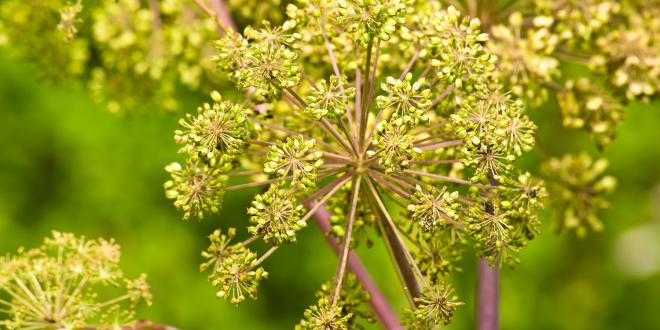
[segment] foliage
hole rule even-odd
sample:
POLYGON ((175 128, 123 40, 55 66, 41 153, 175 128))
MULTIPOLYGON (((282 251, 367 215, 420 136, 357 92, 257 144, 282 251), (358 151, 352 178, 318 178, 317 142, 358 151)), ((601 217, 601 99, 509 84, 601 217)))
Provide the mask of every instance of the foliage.
MULTIPOLYGON (((179 109, 181 93, 177 91, 181 85, 192 91, 208 90, 212 84, 217 85, 221 80, 217 78, 218 74, 208 59, 213 51, 213 45, 207 42, 218 36, 215 21, 199 12, 193 4, 185 0, 146 1, 136 0, 102 0, 88 4, 81 1, 59 0, 8 0, 0 3, 0 51, 5 44, 5 51, 17 57, 33 60, 40 65, 40 74, 48 80, 82 79, 96 100, 113 113, 135 112, 143 103, 152 103, 165 110, 179 109)), ((258 11, 251 18, 256 22, 278 16, 279 1, 258 1, 258 11)), ((228 5, 233 11, 242 12, 247 8, 241 1, 229 1, 228 5)))
MULTIPOLYGON (((554 92, 559 102, 565 126, 589 131, 599 146, 604 147, 611 143, 624 116, 620 105, 637 100, 648 101, 656 96, 660 85, 659 47, 660 25, 658 4, 641 1, 556 1, 536 0, 531 14, 523 15, 522 11, 516 10, 508 14, 508 22, 495 23, 491 32, 495 38, 490 47, 500 58, 499 65, 503 82, 510 86, 513 93, 524 98, 533 104, 540 104, 549 98, 550 92, 554 92), (575 79, 562 73, 560 67, 569 64, 581 66, 588 72, 575 79)), ((490 18, 507 12, 494 10, 483 14, 490 18)))
POLYGON ((53 231, 52 238, 46 238, 41 247, 27 250, 22 248, 14 255, 0 258, 0 289, 10 297, 7 301, 0 298, 0 303, 5 306, 1 311, 7 317, 0 323, 9 329, 77 329, 90 327, 119 328, 132 322, 134 317, 133 309, 141 301, 151 304, 151 293, 144 274, 135 279, 125 278, 118 266, 120 255, 119 246, 112 240, 87 240, 83 237, 77 238, 72 234, 53 231), (112 295, 103 294, 103 287, 110 287, 114 289, 112 295))
POLYGON ((596 215, 597 210, 607 208, 609 204, 606 198, 616 187, 616 179, 604 174, 608 166, 608 161, 604 159, 593 160, 588 154, 583 153, 578 155, 567 155, 560 159, 551 159, 544 168, 548 176, 554 178, 549 186, 553 197, 559 199, 560 208, 556 213, 558 219, 555 224, 557 230, 575 230, 579 236, 584 236, 588 229, 600 231, 603 225, 596 215))

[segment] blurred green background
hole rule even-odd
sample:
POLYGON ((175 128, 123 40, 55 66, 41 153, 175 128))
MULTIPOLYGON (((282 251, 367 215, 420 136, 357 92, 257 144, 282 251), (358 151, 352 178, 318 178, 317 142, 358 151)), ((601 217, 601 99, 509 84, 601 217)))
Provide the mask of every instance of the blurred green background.
MULTIPOLYGON (((157 109, 143 109, 148 114, 122 118, 111 115, 92 102, 82 86, 67 84, 56 86, 37 81, 36 68, 24 63, 0 59, 0 254, 11 253, 21 246, 34 247, 54 229, 94 237, 114 237, 122 246, 122 267, 129 276, 148 273, 155 297, 154 306, 140 310, 139 317, 174 325, 182 329, 289 329, 301 318, 304 308, 313 303, 315 290, 333 275, 336 259, 316 228, 311 226, 300 235, 298 243, 279 250, 265 265, 271 276, 262 285, 258 300, 245 302, 238 308, 214 297, 214 290, 199 271, 200 253, 207 245, 206 236, 218 227, 244 226, 251 192, 233 192, 226 197, 224 211, 203 221, 184 222, 164 196, 161 185, 168 178, 162 167, 178 158, 172 137, 179 114, 164 113, 157 109)), ((660 104, 632 106, 616 141, 603 154, 611 159, 611 173, 619 178, 619 188, 613 197, 611 210, 602 213, 606 231, 580 239, 570 235, 557 236, 549 230, 549 210, 544 211, 544 233, 520 254, 521 264, 515 269, 502 270, 502 329, 660 329, 660 128, 660 104)), ((584 134, 564 131, 551 104, 546 109, 536 110, 530 115, 537 120, 543 146, 550 154, 559 155, 565 151, 585 149, 597 154, 584 134)), ((376 244, 373 249, 360 251, 385 293, 401 308, 406 304, 382 246, 376 244)), ((474 259, 467 257, 463 263, 464 272, 455 276, 456 291, 467 304, 456 313, 451 329, 473 329, 474 259)), ((538 153, 523 159, 523 164, 535 173, 540 159, 538 153)), ((191 96, 186 109, 193 110, 198 100, 191 96)))

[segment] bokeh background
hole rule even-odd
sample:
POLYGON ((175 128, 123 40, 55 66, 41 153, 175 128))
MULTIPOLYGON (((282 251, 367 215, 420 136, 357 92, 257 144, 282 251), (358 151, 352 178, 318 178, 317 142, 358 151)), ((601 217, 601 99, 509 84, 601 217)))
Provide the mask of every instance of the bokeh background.
MULTIPOLYGON (((199 271, 200 253, 207 245, 206 236, 218 227, 237 226, 241 229, 247 221, 245 211, 253 192, 233 192, 227 196, 222 213, 202 221, 184 222, 163 194, 162 183, 168 178, 162 167, 178 158, 172 136, 180 115, 145 106, 138 115, 119 117, 108 113, 91 101, 84 88, 74 83, 52 84, 39 81, 36 68, 26 63, 0 58, 0 254, 11 253, 21 246, 34 247, 54 229, 92 237, 114 237, 122 246, 122 267, 128 275, 148 274, 155 298, 153 306, 139 310, 139 317, 177 326, 181 329, 291 329, 307 306, 314 303, 314 293, 321 284, 332 277, 337 260, 314 225, 303 231, 298 243, 279 250, 265 265, 271 276, 262 285, 258 301, 247 301, 238 307, 214 298, 215 291, 199 271)), ((602 154, 611 160, 610 173, 618 177, 620 186, 613 196, 611 209, 602 213, 606 230, 581 239, 569 234, 557 235, 550 231, 550 209, 543 212, 543 234, 520 254, 521 264, 515 269, 503 269, 501 292, 502 329, 660 329, 660 103, 631 106, 617 140, 602 154)), ((544 150, 552 155, 583 149, 599 155, 585 135, 564 130, 551 104, 530 114, 538 123, 544 150)), ((386 295, 400 308, 406 303, 382 246, 376 243, 373 249, 360 251, 386 295)), ((473 329, 474 259, 468 256, 454 279, 457 292, 467 304, 456 313, 451 329, 473 329)), ((537 152, 522 159, 522 165, 535 173, 542 158, 537 152)), ((184 109, 193 111, 199 99, 193 95, 184 100, 184 109)))

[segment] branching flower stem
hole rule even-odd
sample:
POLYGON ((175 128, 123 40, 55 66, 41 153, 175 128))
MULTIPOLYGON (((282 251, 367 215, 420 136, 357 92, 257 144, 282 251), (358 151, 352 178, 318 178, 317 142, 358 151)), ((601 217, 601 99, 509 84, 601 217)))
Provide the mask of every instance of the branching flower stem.
MULTIPOLYGON (((366 152, 365 140, 365 136, 364 134, 367 126, 368 116, 370 111, 369 106, 370 102, 368 98, 370 94, 371 87, 369 86, 373 83, 370 71, 372 58, 373 40, 372 36, 368 42, 365 66, 366 73, 365 71, 366 80, 363 86, 359 86, 362 88, 361 95, 361 102, 360 100, 361 107, 359 115, 360 120, 359 129, 359 144, 362 151, 366 152)), ((356 109, 357 112, 357 106, 356 109)))
MULTIPOLYGON (((380 290, 368 271, 358 256, 354 251, 350 251, 348 256, 347 267, 356 277, 363 287, 369 294, 371 298, 369 302, 372 310, 385 330, 403 330, 396 313, 392 308, 387 299, 380 290)), ((316 211, 313 218, 329 245, 334 249, 337 254, 341 253, 342 247, 336 238, 330 234, 331 230, 331 225, 329 221, 330 214, 322 205, 316 211)), ((316 204, 306 204, 307 208, 312 208, 316 204)))
POLYGON ((238 31, 237 27, 233 20, 225 3, 221 0, 210 0, 211 5, 216 13, 218 14, 218 19, 221 21, 226 23, 228 27, 235 31, 238 31))
POLYGON ((404 285, 404 291, 409 302, 413 307, 415 304, 414 298, 421 296, 421 288, 403 252, 404 248, 400 246, 395 234, 391 227, 383 225, 383 220, 384 218, 376 205, 373 205, 376 203, 372 195, 370 199, 370 205, 379 216, 378 226, 384 239, 386 248, 391 258, 396 266, 395 268, 400 280, 404 285))
MULTIPOLYGON (((223 20, 221 16, 229 18, 228 11, 224 5, 220 6, 217 6, 216 10, 209 7, 207 3, 203 0, 191 0, 194 4, 215 21, 221 33, 224 34, 228 26, 229 27, 235 30, 236 26, 232 19, 227 19, 223 20), (218 13, 224 11, 225 14, 220 14, 218 13), (215 11, 220 10, 222 11, 215 11)), ((217 2, 222 4, 222 1, 217 1, 217 2)))
POLYGON ((343 279, 345 274, 348 258, 355 219, 357 208, 358 198, 362 180, 362 176, 356 176, 353 181, 353 185, 348 216, 346 234, 344 238, 342 254, 340 256, 337 272, 335 286, 332 297, 332 304, 335 305, 339 297, 343 279))
POLYGON ((413 174, 413 175, 422 176, 434 179, 460 184, 471 186, 478 186, 484 188, 488 187, 483 185, 477 184, 475 184, 469 181, 451 177, 442 175, 439 175, 431 173, 421 171, 411 170, 405 170, 404 173, 413 174))
POLYGON ((270 248, 259 258, 259 259, 252 264, 252 267, 255 268, 259 265, 274 253, 279 247, 280 246, 274 246, 270 248))
POLYGON ((407 199, 410 197, 410 193, 408 193, 404 191, 399 187, 387 181, 385 178, 378 174, 378 172, 371 170, 369 170, 369 174, 371 174, 373 179, 375 180, 382 185, 388 188, 403 198, 407 199))
POLYGON ((367 184, 380 211, 379 214, 386 220, 386 224, 389 229, 394 235, 396 244, 392 246, 399 247, 405 258, 409 268, 412 268, 415 275, 415 280, 420 282, 426 287, 427 282, 414 259, 410 253, 409 249, 405 246, 404 241, 399 233, 396 225, 390 215, 390 213, 387 209, 380 194, 372 182, 368 179, 367 184))

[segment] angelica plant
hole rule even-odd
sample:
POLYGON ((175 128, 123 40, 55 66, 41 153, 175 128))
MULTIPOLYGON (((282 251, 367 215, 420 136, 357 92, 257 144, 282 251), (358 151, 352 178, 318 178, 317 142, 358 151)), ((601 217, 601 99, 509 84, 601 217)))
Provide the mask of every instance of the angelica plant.
POLYGON ((119 270, 120 247, 112 240, 99 239, 87 240, 83 237, 76 237, 72 234, 54 231, 51 237, 45 239, 41 247, 30 249, 19 249, 16 254, 0 257, 0 291, 3 295, 0 299, 0 312, 3 316, 0 324, 7 329, 121 329, 125 327, 139 329, 144 322, 135 323, 135 307, 141 303, 151 304, 152 297, 145 273, 136 278, 128 278, 119 270))
MULTIPOLYGON (((178 88, 184 86, 193 91, 205 91, 226 86, 224 78, 208 59, 214 52, 211 42, 225 31, 216 29, 218 24, 237 30, 230 14, 237 14, 243 22, 262 24, 267 34, 260 33, 258 28, 249 28, 244 32, 247 38, 262 39, 272 35, 290 45, 297 40, 306 44, 296 54, 309 64, 328 65, 327 51, 322 43, 306 42, 319 37, 318 33, 288 33, 292 26, 286 24, 272 29, 265 19, 280 22, 283 14, 276 9, 285 5, 279 1, 260 1, 252 7, 238 1, 132 0, 87 2, 68 0, 26 1, 8 0, 0 3, 0 51, 16 57, 29 59, 39 64, 39 74, 50 79, 59 80, 74 78, 82 80, 96 100, 115 113, 131 112, 145 103, 156 104, 159 108, 172 110, 180 107, 178 88)), ((658 55, 658 6, 655 2, 625 1, 503 1, 434 1, 413 3, 407 10, 438 12, 442 3, 454 5, 463 14, 484 22, 476 30, 491 36, 486 44, 497 68, 491 72, 503 86, 502 90, 518 97, 527 106, 537 107, 556 97, 565 127, 588 131, 599 147, 604 148, 614 140, 618 127, 625 118, 625 106, 632 101, 650 102, 656 99, 659 82, 658 55), (569 65, 583 69, 579 75, 567 74, 563 68, 569 65)), ((472 56, 470 48, 453 44, 443 34, 455 33, 447 30, 441 33, 424 16, 410 17, 405 25, 395 13, 407 6, 398 2, 391 8, 377 8, 380 21, 364 16, 366 7, 343 9, 342 25, 351 29, 377 29, 380 37, 387 38, 392 29, 401 29, 400 48, 379 58, 381 68, 404 70, 400 58, 429 57, 427 46, 418 52, 413 45, 445 40, 443 58, 442 79, 454 79, 464 66, 463 60, 472 56), (464 52, 448 51, 462 48, 464 52)), ((425 116, 407 116, 412 101, 423 109, 430 101, 425 86, 434 80, 417 77, 414 86, 406 75, 399 77, 402 83, 394 87, 397 76, 385 80, 387 95, 381 95, 374 100, 378 107, 400 107, 402 121, 425 116), (413 88, 422 91, 409 100, 413 88), (395 100, 400 93, 404 100, 395 100)), ((355 86, 340 86, 341 77, 319 78, 315 89, 306 95, 307 111, 320 118, 330 109, 341 109, 335 103, 340 93, 350 97, 355 86)), ((305 22, 307 30, 321 30, 327 18, 319 13, 337 4, 321 1, 303 2, 309 10, 288 7, 287 14, 293 21, 305 22), (321 15, 322 19, 309 19, 321 15)), ((353 41, 333 44, 334 58, 351 72, 362 65, 353 41)), ((234 46, 217 55, 222 70, 237 73, 242 40, 234 39, 234 46)), ((262 70, 254 59, 243 59, 242 70, 262 70)), ((486 69, 473 64, 470 71, 476 75, 486 69)), ((381 124, 380 131, 395 134, 396 130, 381 124)), ((354 31, 353 38, 364 38, 365 33, 354 31)), ((325 38, 334 39, 333 31, 325 31, 325 38)))
POLYGON ((280 248, 290 248, 311 219, 318 223, 340 255, 336 270, 317 296, 318 302, 302 313, 299 329, 353 329, 374 318, 360 306, 370 303, 376 317, 387 328, 401 327, 354 253, 356 246, 385 245, 410 305, 402 317, 408 328, 425 329, 448 323, 461 304, 462 292, 454 293, 450 280, 466 250, 475 251, 480 260, 478 312, 480 329, 497 323, 482 316, 495 314, 496 303, 481 301, 481 297, 496 296, 497 266, 516 263, 516 254, 541 232, 538 210, 548 203, 555 212, 554 230, 583 234, 603 228, 597 213, 604 208, 617 180, 605 174, 608 162, 584 154, 547 157, 542 172, 549 186, 515 161, 536 147, 536 125, 526 114, 545 104, 558 109, 565 127, 586 131, 601 149, 612 143, 630 102, 654 102, 660 86, 659 5, 654 1, 500 1, 332 0, 260 1, 180 0, 26 1, 8 0, 0 4, 0 46, 12 55, 37 61, 44 77, 81 79, 94 97, 115 113, 125 113, 149 101, 168 111, 179 107, 179 87, 210 94, 210 100, 182 118, 174 138, 184 159, 165 166, 171 178, 164 184, 165 194, 186 219, 214 218, 221 211, 225 194, 238 189, 253 189, 255 196, 248 209, 244 228, 214 231, 202 265, 219 297, 236 304, 258 297, 258 285, 268 277, 267 259, 280 248), (241 30, 232 19, 232 13, 250 25, 241 30), (252 243, 261 239, 268 247, 262 251, 252 243), (246 97, 235 97, 230 82, 246 97))
POLYGON ((248 210, 249 220, 246 230, 252 236, 243 242, 230 242, 237 232, 213 233, 203 269, 212 269, 209 279, 219 289, 217 295, 238 304, 248 297, 255 298, 259 282, 267 276, 262 263, 279 248, 289 248, 313 216, 327 204, 333 213, 333 234, 342 241, 340 255, 330 292, 305 312, 299 328, 345 329, 356 316, 341 297, 360 289, 346 284, 349 253, 362 240, 377 238, 386 246, 410 302, 409 325, 419 329, 449 322, 453 312, 460 304, 449 283, 448 272, 468 244, 474 246, 478 255, 497 265, 516 262, 515 253, 538 233, 536 215, 544 189, 542 183, 517 170, 514 161, 533 147, 535 126, 526 115, 523 103, 506 90, 495 74, 497 59, 486 47, 488 36, 480 31, 480 20, 463 17, 454 7, 416 12, 414 1, 302 1, 287 8, 288 19, 279 27, 248 28, 242 35, 227 27, 218 43, 215 61, 249 97, 242 101, 230 101, 213 91, 210 101, 182 120, 175 139, 187 161, 168 165, 172 180, 165 183, 166 194, 185 215, 200 218, 219 211, 222 197, 226 192, 244 188, 263 187, 248 210), (271 247, 260 254, 249 245, 259 238, 271 247))

